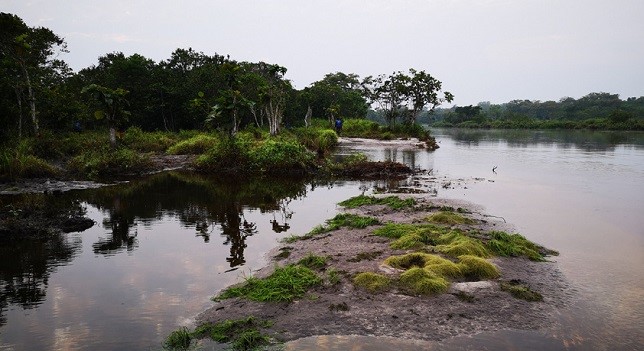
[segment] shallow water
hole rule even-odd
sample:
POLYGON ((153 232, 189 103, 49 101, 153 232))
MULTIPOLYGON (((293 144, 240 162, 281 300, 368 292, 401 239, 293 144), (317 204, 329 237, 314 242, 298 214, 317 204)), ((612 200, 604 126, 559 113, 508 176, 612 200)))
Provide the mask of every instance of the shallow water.
MULTIPOLYGON (((0 248, 0 350, 110 350, 117 349, 142 350, 159 349, 163 338, 180 326, 189 325, 194 316, 211 305, 208 299, 218 290, 244 278, 267 263, 266 254, 284 236, 304 233, 337 213, 337 202, 373 188, 391 185, 354 182, 322 184, 291 180, 239 182, 172 172, 113 187, 65 193, 64 197, 80 200, 97 224, 86 232, 66 234, 49 243, 32 243, 0 248)), ((286 344, 288 350, 346 350, 401 349, 480 350, 513 349, 642 350, 644 323, 644 220, 642 213, 644 194, 644 133, 434 130, 442 148, 435 152, 374 147, 357 148, 377 159, 393 159, 431 171, 439 183, 423 188, 439 196, 465 200, 485 206, 487 213, 503 217, 527 237, 562 253, 555 259, 576 290, 574 303, 562 310, 558 320, 548 331, 503 331, 430 343, 366 337, 333 337, 309 338, 286 344)), ((2 202, 20 201, 20 197, 1 197, 2 202)), ((56 206, 67 204, 58 197, 56 206)))

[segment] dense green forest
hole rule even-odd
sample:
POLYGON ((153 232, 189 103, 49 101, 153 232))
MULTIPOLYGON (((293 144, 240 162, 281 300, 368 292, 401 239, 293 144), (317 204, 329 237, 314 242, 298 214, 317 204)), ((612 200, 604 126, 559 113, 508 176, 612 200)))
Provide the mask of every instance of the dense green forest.
POLYGON ((432 115, 425 115, 419 120, 424 123, 440 126, 453 126, 473 128, 537 128, 544 129, 553 128, 562 129, 566 128, 595 129, 644 130, 644 97, 630 97, 622 101, 617 94, 603 93, 591 93, 578 99, 567 97, 563 98, 558 101, 547 101, 515 100, 502 104, 492 104, 488 102, 482 102, 475 106, 455 106, 451 108, 437 108, 432 115))
POLYGON ((1 13, 0 18, 0 69, 2 73, 0 84, 0 122, 4 127, 0 133, 4 137, 37 135, 41 128, 51 131, 112 127, 122 131, 131 125, 146 130, 172 131, 214 128, 225 129, 233 133, 249 125, 268 128, 275 135, 280 128, 305 124, 305 117, 332 119, 337 117, 350 118, 364 118, 371 104, 378 104, 391 122, 412 121, 423 109, 432 108, 444 101, 451 101, 451 94, 445 92, 445 98, 438 97, 442 83, 423 71, 410 70, 410 75, 398 72, 388 76, 368 77, 362 80, 356 74, 331 73, 301 90, 296 90, 285 76, 288 69, 277 64, 238 61, 220 54, 210 55, 190 49, 177 48, 166 60, 156 62, 138 54, 127 56, 119 52, 108 53, 98 58, 98 63, 74 73, 59 56, 67 51, 64 39, 46 28, 29 26, 13 14, 1 13), (411 113, 399 114, 404 104, 411 113))

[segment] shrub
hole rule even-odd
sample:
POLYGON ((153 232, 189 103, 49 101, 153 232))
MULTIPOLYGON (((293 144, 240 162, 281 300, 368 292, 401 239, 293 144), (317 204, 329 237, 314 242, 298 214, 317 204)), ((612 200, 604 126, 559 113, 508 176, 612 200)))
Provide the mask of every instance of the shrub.
POLYGON ((174 144, 175 140, 170 133, 158 132, 145 132, 137 127, 130 127, 124 132, 122 139, 123 144, 127 145, 131 149, 143 152, 150 152, 154 151, 158 152, 165 151, 170 145, 174 144))
POLYGON ((210 135, 200 134, 184 140, 183 140, 168 148, 167 151, 168 154, 182 155, 185 154, 201 154, 212 148, 217 144, 218 140, 216 137, 210 135))
POLYGON ((148 156, 140 154, 129 149, 123 148, 118 148, 114 150, 110 149, 105 149, 85 152, 73 158, 68 162, 68 166, 71 171, 88 177, 94 179, 119 175, 141 173, 151 169, 151 162, 148 156))
POLYGON ((382 129, 383 129, 381 125, 373 121, 365 119, 345 119, 343 125, 342 132, 343 136, 351 137, 372 138, 379 136, 382 129))
POLYGON ((261 143, 250 150, 249 155, 250 162, 252 169, 265 173, 286 173, 294 171, 303 171, 313 166, 314 157, 301 143, 294 141, 281 141, 270 139, 261 143))
POLYGON ((6 149, 0 151, 0 179, 32 178, 43 177, 53 177, 59 174, 59 171, 53 166, 46 161, 32 155, 27 155, 18 151, 6 149))

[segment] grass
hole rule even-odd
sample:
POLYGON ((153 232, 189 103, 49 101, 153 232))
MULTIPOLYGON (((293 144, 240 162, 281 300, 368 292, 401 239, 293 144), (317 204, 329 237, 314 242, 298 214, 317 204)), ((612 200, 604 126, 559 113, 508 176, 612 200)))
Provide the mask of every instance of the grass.
POLYGON ((192 342, 193 337, 187 328, 183 327, 170 333, 166 338, 163 345, 164 349, 169 350, 188 350, 192 342))
POLYGON ((353 278, 353 282, 355 286, 366 289, 368 291, 374 293, 383 291, 389 288, 391 281, 389 278, 383 275, 371 272, 363 272, 358 274, 353 278))
POLYGON ((71 159, 68 163, 68 168, 73 172, 87 177, 91 179, 110 177, 120 175, 142 173, 151 169, 151 163, 149 157, 127 148, 118 148, 114 150, 107 148, 96 150, 89 150, 71 159))
POLYGON ((165 132, 156 131, 154 132, 145 132, 137 127, 131 127, 126 130, 121 139, 121 142, 129 148, 135 150, 142 152, 163 152, 170 146, 176 142, 176 134, 165 132))
POLYGON ((394 249, 404 250, 415 249, 419 249, 425 246, 424 238, 420 235, 416 233, 407 234, 402 236, 390 244, 390 247, 394 249))
POLYGON ((270 327, 272 322, 259 320, 252 316, 238 320, 227 320, 217 323, 208 323, 198 326, 192 334, 195 337, 203 338, 208 337, 220 343, 231 343, 232 350, 254 350, 261 346, 266 345, 270 343, 270 337, 259 330, 270 327))
POLYGON ((463 274, 467 277, 471 279, 483 280, 490 279, 494 279, 499 277, 500 273, 497 267, 483 258, 475 256, 469 255, 463 255, 458 258, 461 265, 463 269, 463 274))
POLYGON ((340 202, 339 205, 348 208, 355 208, 363 206, 372 205, 386 205, 395 210, 412 207, 416 204, 416 200, 412 198, 402 199, 396 196, 381 197, 381 198, 371 196, 359 195, 360 196, 353 197, 347 200, 340 202))
POLYGON ((0 180, 4 179, 11 180, 21 178, 54 177, 60 173, 52 164, 36 156, 28 154, 15 150, 4 149, 0 151, 0 180))
POLYGON ((460 265, 437 255, 430 254, 419 252, 414 252, 403 255, 393 256, 386 259, 384 263, 392 267, 400 269, 423 268, 439 276, 447 278, 458 278, 463 276, 463 267, 460 265))
POLYGON ((499 256, 514 257, 524 256, 534 261, 545 261, 542 251, 546 251, 550 254, 557 254, 557 252, 546 250, 528 240, 519 234, 510 234, 499 231, 490 232, 490 239, 487 243, 487 247, 493 252, 499 256))
POLYGON ((471 255, 485 258, 490 257, 490 254, 484 245, 479 240, 462 235, 455 232, 450 233, 452 234, 443 235, 438 238, 438 242, 443 242, 445 243, 434 246, 437 251, 452 257, 458 257, 462 255, 471 255))
POLYGON ((372 225, 380 224, 380 221, 376 218, 345 213, 340 213, 331 219, 327 220, 325 226, 318 226, 310 232, 314 235, 337 230, 343 227, 358 229, 362 229, 372 225))
POLYGON ((431 295, 445 292, 449 287, 449 282, 444 278, 428 270, 417 267, 413 267, 401 274, 399 282, 402 287, 417 295, 431 295))
POLYGON ((309 254, 298 261, 297 264, 314 270, 320 270, 327 266, 327 257, 323 257, 314 255, 310 252, 309 254))
POLYGON ((512 281, 502 282, 500 284, 501 289, 510 293, 514 297, 518 299, 522 299, 531 302, 543 301, 543 296, 518 280, 510 280, 512 281))
POLYGON ((471 224, 475 222, 471 219, 467 218, 460 214, 456 212, 446 211, 441 211, 430 215, 426 220, 431 223, 448 225, 471 224))
POLYGON ((303 296, 307 292, 309 288, 319 285, 323 281, 311 269, 300 265, 288 265, 284 267, 279 267, 269 276, 263 279, 252 277, 247 278, 243 285, 231 287, 225 290, 218 296, 214 299, 223 299, 239 297, 254 301, 263 302, 273 302, 292 301, 303 296))

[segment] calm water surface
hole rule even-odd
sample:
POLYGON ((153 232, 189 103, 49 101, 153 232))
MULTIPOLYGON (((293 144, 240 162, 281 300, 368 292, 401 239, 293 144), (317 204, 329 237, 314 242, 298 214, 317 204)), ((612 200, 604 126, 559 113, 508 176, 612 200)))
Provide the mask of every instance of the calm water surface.
MULTIPOLYGON (((158 350, 164 337, 179 326, 189 325, 194 316, 211 305, 208 300, 217 290, 242 279, 267 263, 266 253, 284 236, 304 233, 336 214, 336 203, 371 188, 375 185, 349 182, 322 184, 291 180, 236 182, 175 172, 156 175, 147 179, 112 187, 68 193, 56 199, 56 206, 68 206, 78 199, 97 224, 87 231, 63 235, 48 243, 25 243, 0 249, 0 350, 158 350)), ((374 147, 357 147, 375 159, 393 159, 430 170, 441 182, 429 188, 439 196, 465 200, 485 206, 487 213, 503 217, 530 239, 560 251, 557 262, 574 287, 574 299, 550 329, 539 331, 502 331, 432 343, 363 337, 332 337, 308 338, 285 345, 289 350, 352 350, 423 349, 450 350, 514 349, 631 350, 644 349, 644 173, 644 133, 435 130, 442 147, 435 152, 374 147)), ((5 198, 1 201, 25 201, 22 197, 5 198)))

